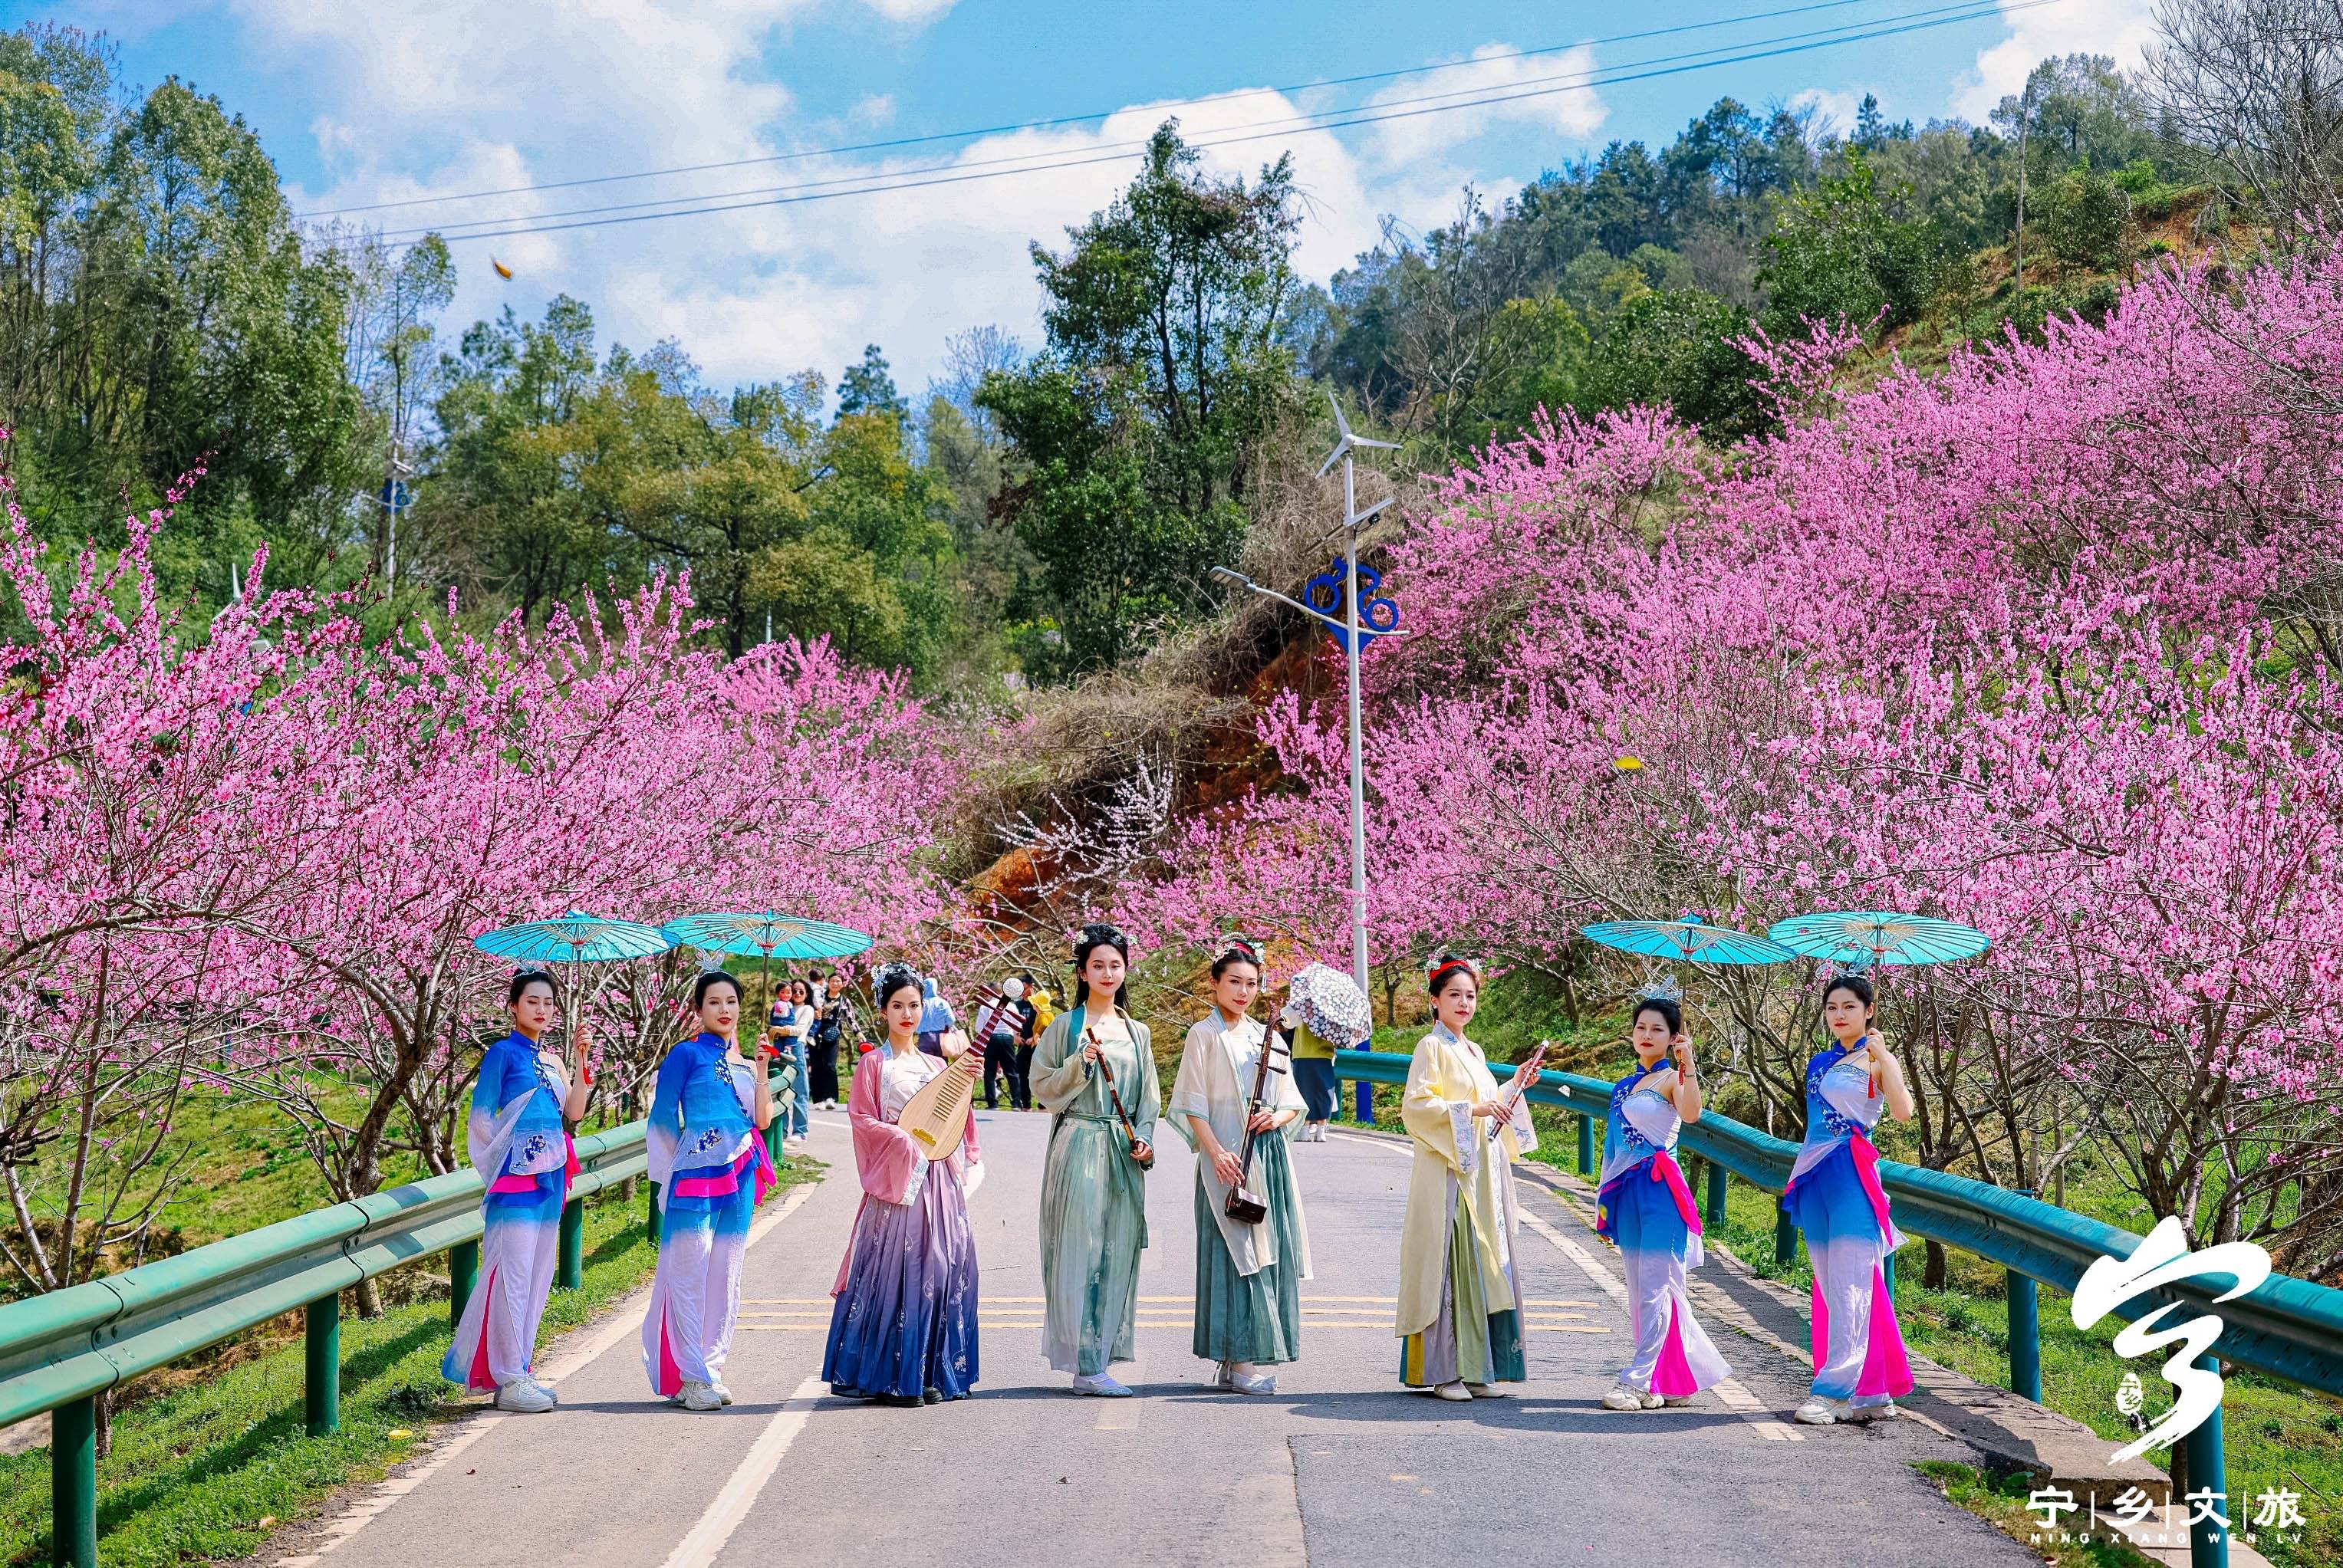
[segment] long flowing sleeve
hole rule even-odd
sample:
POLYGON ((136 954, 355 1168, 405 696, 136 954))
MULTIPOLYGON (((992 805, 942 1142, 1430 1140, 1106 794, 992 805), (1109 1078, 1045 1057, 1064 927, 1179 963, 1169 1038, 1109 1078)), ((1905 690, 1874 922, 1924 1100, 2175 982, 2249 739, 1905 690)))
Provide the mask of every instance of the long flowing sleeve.
POLYGON ((1200 1118, 1211 1123, 1212 1112, 1209 1065, 1203 1052, 1221 1050, 1216 1032, 1206 1020, 1191 1027, 1185 1037, 1170 1101, 1171 1121, 1177 1135, 1192 1150, 1197 1149, 1197 1140, 1190 1118, 1200 1118))
POLYGON ((1421 1040, 1413 1055, 1402 1102, 1403 1123, 1415 1142, 1435 1154, 1453 1173, 1468 1178, 1477 1162, 1477 1139, 1472 1125, 1471 1102, 1449 1098, 1453 1091, 1444 1059, 1448 1048, 1434 1035, 1421 1040))
POLYGON ((1128 1024, 1132 1033, 1139 1062, 1141 1085, 1137 1105, 1130 1107, 1137 1136, 1152 1145, 1155 1136, 1155 1125, 1161 1111, 1161 1090, 1159 1071, 1151 1048, 1151 1032, 1146 1025, 1132 1020, 1128 1024))
POLYGON ((1081 1096, 1090 1077, 1071 1029, 1080 1013, 1064 1014, 1054 1020, 1041 1040, 1032 1066, 1030 1084, 1034 1100, 1044 1109, 1053 1113, 1065 1111, 1081 1096))
POLYGON ((867 1070, 856 1072, 849 1101, 849 1113, 860 1182, 866 1193, 894 1204, 907 1201, 926 1161, 908 1131, 885 1120, 881 1100, 884 1065, 876 1063, 867 1070))
POLYGON ((648 1176, 654 1184, 664 1187, 671 1176, 682 1125, 682 1094, 690 1071, 690 1052, 679 1046, 670 1050, 662 1061, 656 1076, 653 1101, 648 1121, 646 1145, 648 1176))
POLYGON ((467 1151, 471 1162, 486 1181, 493 1181, 499 1172, 488 1169, 493 1159, 497 1117, 504 1105, 506 1069, 509 1055, 500 1044, 491 1047, 484 1056, 472 1093, 467 1122, 467 1151))

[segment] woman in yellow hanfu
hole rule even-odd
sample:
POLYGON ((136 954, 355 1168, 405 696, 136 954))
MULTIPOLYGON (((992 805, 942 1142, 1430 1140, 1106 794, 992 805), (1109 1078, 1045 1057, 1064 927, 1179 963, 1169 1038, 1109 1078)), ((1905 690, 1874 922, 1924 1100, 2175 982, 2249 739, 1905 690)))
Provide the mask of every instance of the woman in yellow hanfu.
POLYGON ((1403 1229, 1396 1331, 1403 1340, 1402 1381, 1448 1401, 1505 1397, 1494 1383, 1525 1380, 1522 1332, 1523 1297, 1514 1252, 1519 1213, 1511 1162, 1537 1146, 1528 1107, 1514 1092, 1523 1085, 1520 1070, 1501 1089, 1480 1047, 1464 1035, 1477 1007, 1480 970, 1470 959, 1442 953, 1428 967, 1427 984, 1438 1021, 1414 1050, 1403 1102, 1403 1119, 1413 1146, 1413 1168, 1403 1229))

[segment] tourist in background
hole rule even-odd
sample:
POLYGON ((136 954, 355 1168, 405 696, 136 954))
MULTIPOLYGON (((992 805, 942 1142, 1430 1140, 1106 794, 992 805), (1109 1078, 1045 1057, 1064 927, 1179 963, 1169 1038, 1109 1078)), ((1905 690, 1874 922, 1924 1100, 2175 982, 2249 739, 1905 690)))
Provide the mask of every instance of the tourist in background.
POLYGON ((1021 993, 1015 1005, 1022 1020, 1017 1045, 1018 1081, 1026 1087, 1027 1098, 1022 1103, 1030 1108, 1032 1102, 1031 1093, 1032 1062, 1041 1034, 1054 1020, 1055 1011, 1050 995, 1030 970, 1020 970, 1014 977, 1021 982, 1021 993))
POLYGON ((922 1010, 920 1022, 919 1045, 922 1051, 940 1057, 944 1054, 941 1043, 943 1035, 957 1026, 956 1015, 949 1003, 940 996, 936 980, 929 979, 922 982, 922 1010))
POLYGON ((874 980, 874 999, 885 1025, 887 1042, 855 1076, 850 1109, 857 1171, 864 1192, 833 1291, 835 1303, 820 1374, 838 1396, 912 1406, 967 1397, 978 1379, 978 1267, 966 1205, 984 1175, 976 1123, 970 1117, 962 1140, 943 1161, 930 1161, 898 1122, 911 1097, 940 1073, 976 1070, 976 1052, 949 1064, 920 1050, 917 1037, 922 1001, 918 977, 905 965, 889 965, 874 980))
POLYGON ((1325 1127, 1338 1111, 1338 1083, 1335 1070, 1334 1046, 1302 1023, 1298 1010, 1290 1005, 1280 1020, 1286 1030, 1296 1085, 1306 1111, 1305 1124, 1292 1141, 1300 1142, 1324 1141, 1325 1127))
POLYGON ((789 983, 795 1091, 790 1108, 788 1136, 800 1140, 809 1134, 809 1114, 814 1100, 810 1066, 819 1013, 814 1002, 814 982, 799 977, 789 983))
POLYGON ((1054 1117, 1041 1189, 1041 1231, 1046 1354, 1053 1369, 1072 1373, 1075 1393, 1129 1398, 1131 1390, 1110 1374, 1111 1364, 1134 1359, 1139 1258, 1148 1241, 1143 1180, 1155 1157, 1151 1141, 1161 1098, 1150 1032, 1118 1004, 1128 975, 1129 940, 1111 925, 1085 926, 1076 940, 1073 1006, 1044 1033, 1037 1051, 1031 1092, 1054 1117))
POLYGON ((997 1089, 1000 1081, 1005 1079, 1013 1109, 1025 1109, 1030 1102, 1028 1090, 1019 1065, 1019 1039, 1026 1024, 1026 1015, 1019 1010, 1023 990, 1022 982, 1012 977, 1002 981, 999 994, 980 1006, 975 1018, 975 1037, 982 1042, 985 1103, 990 1111, 999 1109, 997 1089))
POLYGON ((1862 1422, 1896 1414, 1892 1396, 1909 1392, 1913 1385, 1906 1352, 1885 1277, 1885 1260, 1905 1240, 1893 1222, 1876 1169, 1879 1156, 1869 1136, 1884 1110, 1899 1121, 1912 1119, 1916 1108, 1899 1062, 1873 1033, 1876 998, 1870 980, 1850 972, 1825 981, 1823 1019, 1834 1042, 1810 1060, 1805 1075, 1807 1128, 1784 1193, 1783 1203, 1805 1234, 1813 1274, 1811 1296, 1815 1375, 1810 1397, 1795 1413, 1804 1423, 1862 1422))
POLYGON ((1270 1037, 1265 1023, 1251 1016, 1264 969, 1258 947, 1241 937, 1225 939, 1211 968, 1214 1010, 1188 1030, 1168 1110, 1170 1122, 1195 1151, 1196 1282, 1192 1343, 1195 1355, 1216 1362, 1215 1386, 1245 1394, 1273 1394, 1275 1377, 1261 1369, 1297 1359, 1301 1320, 1299 1283, 1311 1276, 1306 1229, 1286 1150, 1287 1130, 1304 1110, 1291 1074, 1272 1062, 1258 1110, 1251 1101, 1270 1037), (1257 1222, 1240 1220, 1227 1211, 1228 1196, 1241 1184, 1262 1200, 1267 1211, 1257 1222), (1250 1171, 1244 1169, 1239 1154, 1249 1131, 1253 1139, 1250 1171))
POLYGON ((1630 1034, 1638 1066, 1616 1082, 1611 1094, 1598 1197, 1597 1232, 1615 1242, 1622 1257, 1634 1340, 1631 1359, 1603 1402, 1609 1409, 1625 1411, 1680 1404, 1731 1373, 1693 1312, 1686 1288, 1686 1271, 1704 1261, 1701 1219, 1674 1154, 1681 1124, 1699 1120, 1704 1102, 1677 992, 1672 981, 1644 990, 1636 1001, 1630 1034))
POLYGON ((671 1049, 659 1069, 647 1133, 648 1174, 656 1186, 661 1219, 659 1251, 641 1338, 643 1365, 656 1392, 694 1412, 714 1411, 734 1402, 720 1380, 738 1316, 739 1274, 752 1211, 777 1179, 759 1131, 771 1123, 774 1111, 769 1075, 742 1058, 737 1036, 744 991, 732 975, 714 970, 698 978, 692 1001, 699 1032, 671 1049))
POLYGON ((842 969, 835 969, 820 979, 822 989, 816 996, 817 1017, 809 1052, 810 1086, 809 1097, 814 1109, 836 1109, 839 1094, 839 1050, 852 1023, 850 1004, 846 998, 847 978, 842 969))
POLYGON ((1523 1296, 1516 1255, 1519 1206, 1512 1163, 1537 1145, 1520 1069, 1501 1090, 1480 1047, 1464 1033, 1477 1009, 1481 970, 1471 959, 1443 953, 1428 966, 1427 984, 1438 1021, 1414 1050, 1402 1103, 1403 1120, 1413 1147, 1413 1168, 1403 1224, 1396 1331, 1403 1340, 1402 1382, 1450 1401, 1504 1397, 1495 1382, 1523 1381, 1523 1296))
POLYGON ((554 1274, 560 1217, 576 1164, 564 1122, 583 1117, 591 1085, 579 1043, 572 1040, 568 1060, 541 1043, 559 1011, 555 981, 542 970, 517 972, 507 989, 510 1032, 486 1050, 475 1085, 467 1124, 468 1152, 485 1186, 478 1282, 468 1300, 442 1367, 443 1376, 476 1392, 493 1392, 498 1409, 540 1413, 556 1404, 555 1392, 533 1377, 533 1349, 554 1274))

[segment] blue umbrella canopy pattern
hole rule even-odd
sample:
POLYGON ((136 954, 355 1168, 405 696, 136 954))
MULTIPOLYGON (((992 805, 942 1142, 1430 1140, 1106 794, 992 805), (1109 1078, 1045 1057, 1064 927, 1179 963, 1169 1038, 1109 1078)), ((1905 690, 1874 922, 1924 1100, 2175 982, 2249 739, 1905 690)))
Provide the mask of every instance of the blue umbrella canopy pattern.
POLYGON ((573 910, 559 917, 493 930, 476 938, 473 945, 483 953, 524 964, 616 961, 653 956, 675 945, 659 928, 635 921, 609 919, 573 910))
POLYGON ((1581 934, 1598 944, 1637 954, 1697 963, 1740 966, 1779 963, 1796 958, 1795 950, 1775 940, 1711 924, 1694 915, 1673 920, 1650 920, 1600 922, 1583 927, 1581 934))
POLYGON ((1877 966, 1920 966, 1963 960, 1985 952, 1990 944, 1985 933, 1965 924, 1935 917, 1889 911, 1840 910, 1812 913, 1778 921, 1768 931, 1772 940, 1802 955, 1857 970, 1877 966))
POLYGON ((659 930, 675 943, 707 951, 771 959, 801 960, 849 957, 865 951, 874 944, 871 936, 833 922, 767 911, 763 912, 709 912, 685 916, 668 921, 659 930))

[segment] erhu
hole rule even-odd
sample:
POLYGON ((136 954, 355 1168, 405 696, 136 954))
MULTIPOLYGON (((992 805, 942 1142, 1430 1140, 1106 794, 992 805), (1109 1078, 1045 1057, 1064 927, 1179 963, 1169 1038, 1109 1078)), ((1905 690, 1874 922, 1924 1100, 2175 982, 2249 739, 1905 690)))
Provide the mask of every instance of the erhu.
POLYGON ((1283 1074, 1288 1069, 1274 1062, 1276 1057, 1290 1054, 1274 1030, 1265 1027, 1246 1111, 1245 1127, 1239 1153, 1240 1173, 1224 1201, 1224 1211, 1232 1218, 1246 1225, 1260 1224, 1268 1215, 1266 1201, 1245 1186, 1258 1134, 1253 1126, 1254 1118, 1264 1107, 1268 1077, 1272 1070, 1283 1074))
POLYGON ((1095 1063, 1103 1079, 1111 1103, 1127 1140, 1128 1152, 1142 1170, 1151 1169, 1153 1161, 1151 1147, 1143 1160, 1139 1152, 1144 1141, 1139 1135, 1129 1113, 1120 1097, 1114 1077, 1104 1053, 1104 1042, 1097 1036, 1094 1027, 1086 1025, 1084 1032, 1085 1043, 1099 1047, 1100 1052, 1095 1063))

